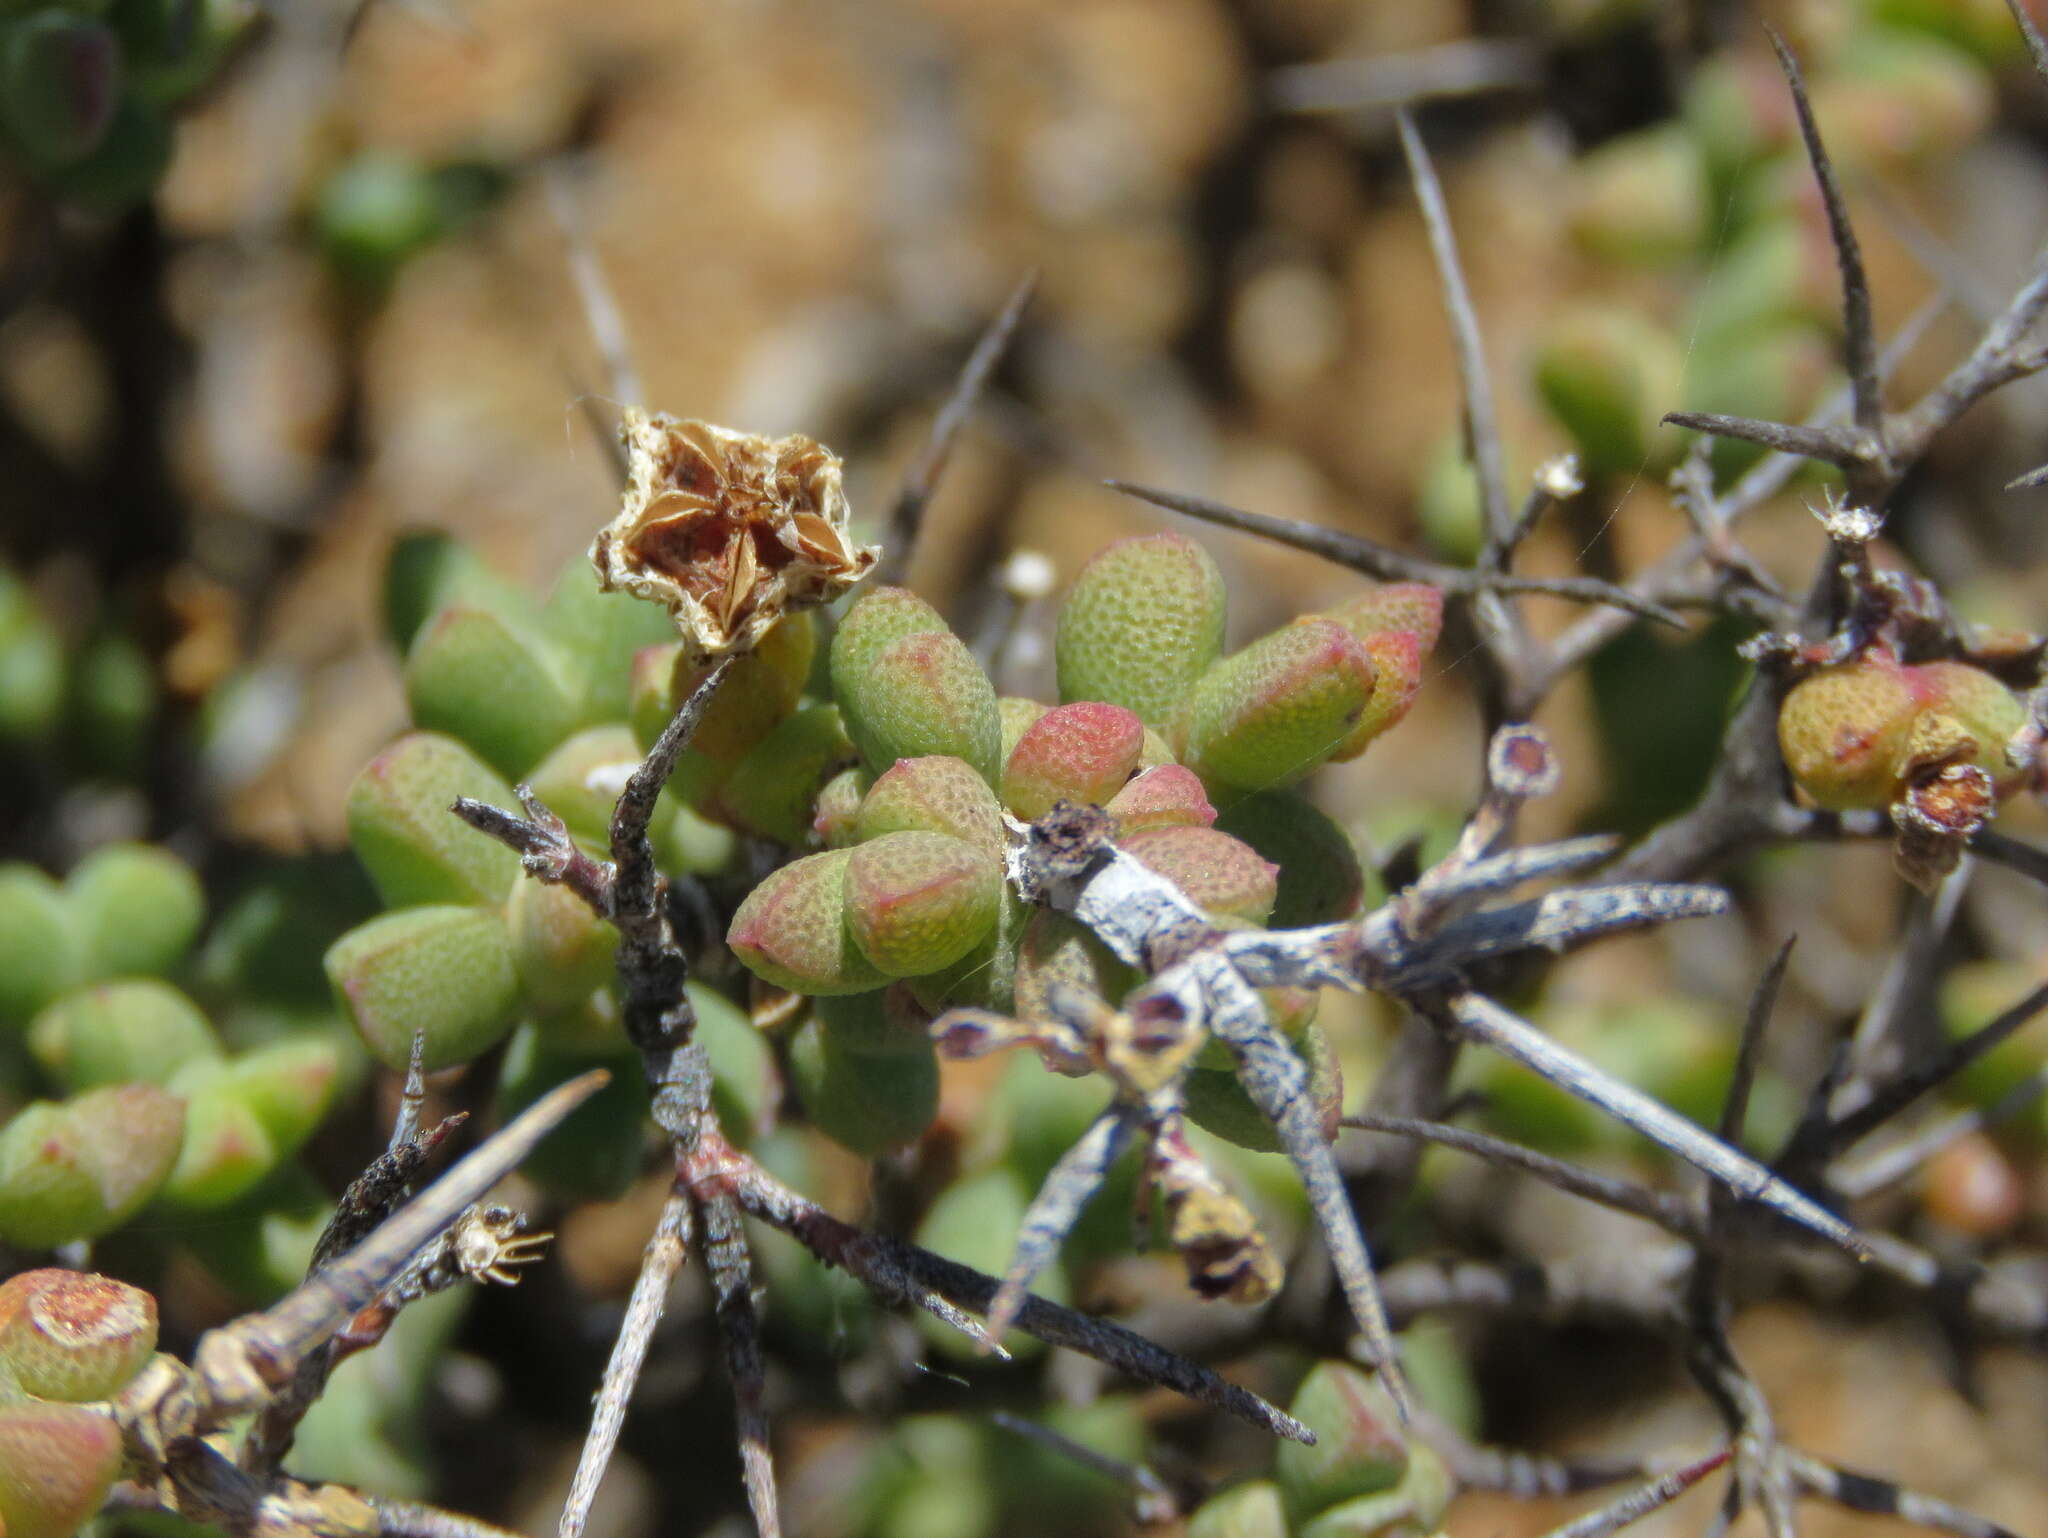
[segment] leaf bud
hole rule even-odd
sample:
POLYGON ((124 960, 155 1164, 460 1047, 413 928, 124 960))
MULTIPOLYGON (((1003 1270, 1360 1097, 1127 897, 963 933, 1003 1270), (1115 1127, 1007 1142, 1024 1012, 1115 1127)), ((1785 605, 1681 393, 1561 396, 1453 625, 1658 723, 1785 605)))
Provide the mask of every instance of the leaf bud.
POLYGON ((511 785, 459 741, 434 732, 411 732, 394 741, 358 773, 347 794, 347 814, 351 845, 386 904, 395 908, 427 903, 489 903, 503 901, 519 868, 515 851, 481 834, 451 814, 453 800, 462 795, 508 810, 516 806, 511 785))
POLYGON ((846 866, 857 851, 851 848, 821 852, 794 861, 772 872, 748 893, 733 917, 726 940, 732 951, 755 975, 776 986, 812 995, 858 993, 878 987, 887 979, 854 942, 846 922, 846 866))
POLYGON ((32 1402, 0 1406, 0 1529, 7 1538, 71 1538, 99 1510, 121 1469, 123 1453, 120 1429, 111 1417, 79 1405, 32 1402))
POLYGON ((1222 574, 1205 549, 1180 534, 1164 533, 1118 540, 1098 553, 1081 570, 1058 611, 1055 644, 1059 694, 1063 701, 1093 700, 1123 706, 1154 727, 1167 722, 1193 683, 1221 655, 1227 597, 1222 574))
POLYGON ((324 965, 337 998, 375 1056, 387 1067, 402 1069, 407 1064, 415 1031, 425 1032, 424 1063, 428 1072, 468 1061, 496 1044, 512 1027, 520 1005, 519 979, 504 916, 495 909, 448 905, 413 907, 375 917, 345 934, 327 950, 324 965))
POLYGON ((1003 885, 1002 862, 963 840, 939 833, 899 832, 862 843, 851 851, 845 870, 844 900, 847 925, 857 944, 877 969, 890 976, 919 976, 950 965, 981 941, 994 925, 1003 885))
POLYGON ((894 832, 919 831, 949 834, 991 855, 1000 858, 1008 842, 1000 804, 988 784, 966 761, 948 754, 901 759, 874 779, 860 805, 854 829, 859 840, 872 840, 894 832))
POLYGON ((149 1293, 104 1276, 56 1268, 45 1268, 23 1272, 0 1285, 0 1376, 9 1376, 22 1390, 40 1399, 74 1404, 110 1399, 146 1364, 155 1350, 158 1324, 156 1301, 149 1293))
POLYGON ((25 1248, 49 1248, 79 1239, 95 1238, 119 1225, 141 1207, 165 1180, 180 1152, 186 1110, 181 1098, 153 1085, 130 1084, 92 1090, 63 1103, 36 1102, 20 1110, 0 1131, 0 1239, 25 1248))
POLYGON ((221 1050, 213 1029, 199 1009, 181 991, 150 977, 93 984, 65 995, 40 1012, 28 1028, 30 1053, 49 1076, 73 1093, 105 1085, 137 1081, 164 1084, 189 1061, 217 1059, 221 1050))
POLYGON ((1189 697, 1181 759, 1211 786, 1257 790, 1293 784, 1342 749, 1374 695, 1375 669, 1364 647, 1341 623, 1310 616, 1280 628, 1213 666, 1197 681, 1189 697))
POLYGON ((1025 729, 1007 760, 1001 786, 1003 801, 1013 815, 1028 822, 1042 816, 1062 799, 1082 804, 1107 804, 1137 770, 1144 747, 1145 727, 1136 715, 1120 706, 1078 701, 1051 709, 1025 729))
POLYGON ((187 953, 204 920, 205 901, 197 876, 185 862, 158 846, 121 842, 95 850, 75 867, 65 881, 65 900, 84 951, 85 964, 91 976, 136 976, 161 974, 177 964, 187 953))

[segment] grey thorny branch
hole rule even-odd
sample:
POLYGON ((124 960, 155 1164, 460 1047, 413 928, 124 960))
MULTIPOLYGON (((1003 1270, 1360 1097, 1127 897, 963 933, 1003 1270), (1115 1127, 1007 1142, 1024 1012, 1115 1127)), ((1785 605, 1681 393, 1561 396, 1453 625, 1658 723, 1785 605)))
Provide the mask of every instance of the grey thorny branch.
MULTIPOLYGON (((1736 524, 1780 488, 1800 455, 1840 466, 1857 505, 1876 513, 1935 436, 1988 392, 2048 365, 2048 351, 2026 340, 2048 300, 2045 262, 1951 372, 1910 408, 1886 412, 1881 379, 1906 340, 1880 352, 1854 233, 1792 59, 1779 45, 1839 255, 1849 396, 1804 425, 1676 415, 1682 425, 1763 444, 1773 455, 1719 496, 1696 448, 1674 478, 1695 533, 1629 583, 1516 577, 1514 551, 1552 504, 1575 490, 1568 470, 1549 466, 1519 513, 1510 508, 1478 329, 1435 174, 1412 122, 1399 123, 1443 281, 1486 516, 1487 546, 1474 569, 1442 568, 1365 541, 1172 493, 1128 489, 1181 512, 1299 546, 1377 577, 1435 581, 1471 611, 1493 734, 1485 794, 1454 853, 1365 919, 1303 931, 1224 933, 1101 834, 1046 856, 1046 828, 1021 833, 1011 871, 1024 894, 1074 915, 1147 977, 1121 1010, 1166 1009, 1225 1044, 1300 1173, 1368 1358, 1406 1407, 1390 1326, 1426 1308, 1609 1310, 1687 1339, 1697 1375, 1728 1423, 1730 1447, 1660 1478, 1558 1532, 1580 1538, 1617 1530, 1734 1458, 1724 1515, 1754 1502, 1775 1535, 1791 1531, 1793 1499, 1807 1494, 1983 1538, 2001 1530, 1929 1498, 1827 1464, 1778 1442, 1766 1404, 1726 1342, 1728 1257, 1817 1235, 1911 1297, 1952 1309, 1975 1338, 2048 1339, 2048 1299, 2022 1278, 1954 1267, 1887 1235, 1859 1235, 1808 1191, 1829 1194, 1850 1150, 2048 1002, 2036 993, 1938 1061, 1904 1064, 1878 1082, 1824 1083, 1779 1173, 1737 1151, 1742 1076, 1717 1138, 1581 1062, 1472 985, 1471 971, 1496 956, 1565 950, 1606 933, 1721 911, 1726 898, 1691 879, 1764 844, 1883 834, 1880 818, 1810 812, 1790 800, 1772 735, 1777 699, 1761 681, 1735 714, 1708 789, 1696 806, 1618 857, 1598 883, 1487 907, 1523 882, 1585 873, 1614 853, 1605 840, 1513 848, 1514 810, 1555 776, 1541 737, 1518 726, 1562 676, 1636 617, 1672 623, 1688 608, 1827 630, 1839 604, 1839 544, 1799 604, 1778 593, 1735 539, 1736 524), (1378 991, 1405 1005, 1411 1023, 1361 1127, 1408 1142, 1436 1139, 1649 1221, 1669 1236, 1614 1287, 1572 1269, 1409 1261, 1376 1278, 1335 1158, 1310 1111, 1301 1061, 1266 1017, 1255 990, 1285 982, 1378 991), (1435 1121, 1459 1043, 1490 1045, 1621 1118, 1712 1178, 1703 1206, 1570 1167, 1435 1121), (1552 642, 1534 640, 1513 600, 1533 591, 1599 606, 1552 642)), ((891 1303, 915 1304, 1000 1351, 974 1309, 1290 1437, 1307 1438, 1300 1424, 1186 1357, 889 1236, 859 1231, 777 1182, 721 1134, 687 997, 685 952, 671 929, 645 828, 655 799, 722 671, 714 671, 682 707, 619 801, 608 863, 584 855, 544 806, 522 794, 524 817, 465 801, 458 814, 519 850, 529 872, 572 889, 619 929, 623 1013, 673 1149, 676 1170, 604 1382, 561 1532, 578 1533, 613 1444, 667 1289, 694 1245, 706 1261, 735 1390, 744 1480, 762 1534, 778 1531, 743 1213, 784 1231, 891 1303)), ((284 1303, 203 1337, 190 1368, 160 1357, 116 1407, 140 1478, 121 1488, 119 1504, 175 1509, 244 1530, 298 1526, 451 1538, 493 1530, 450 1514, 301 1485, 275 1470, 336 1338, 382 1299, 394 1307, 485 1190, 598 1082, 589 1075, 545 1097, 417 1198, 403 1202, 432 1137, 405 1126, 353 1211, 366 1222, 284 1303), (262 1410, 240 1463, 218 1445, 227 1420, 262 1410)), ((1115 1146, 1138 1125, 1127 1110, 1105 1124, 1028 1221, 1012 1277, 1034 1271, 1115 1146)), ((898 509, 905 555, 952 434, 1018 323, 1027 287, 990 329, 898 509)), ((1473 1482, 1564 1481, 1565 1471, 1467 1449, 1457 1464, 1473 1482)), ((2036 875, 2048 874, 2041 854, 1986 833, 1978 852, 2036 875)), ((1758 990, 1742 1061, 1753 1064, 1783 956, 1758 990)), ((2048 53, 2016 9, 2037 62, 2048 53)))

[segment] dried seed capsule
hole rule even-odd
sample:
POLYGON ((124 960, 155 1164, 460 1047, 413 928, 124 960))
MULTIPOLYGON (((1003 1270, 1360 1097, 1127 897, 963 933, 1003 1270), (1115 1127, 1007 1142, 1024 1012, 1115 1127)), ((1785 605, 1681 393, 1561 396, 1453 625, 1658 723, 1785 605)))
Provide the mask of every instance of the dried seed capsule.
POLYGON ((981 941, 994 925, 1003 883, 1002 863, 964 840, 938 833, 900 832, 862 843, 852 850, 845 869, 844 899, 847 927, 861 950, 883 974, 901 977, 920 976, 950 965, 981 941))
POLYGON ((744 757, 716 794, 716 806, 728 821, 745 830, 789 846, 802 847, 810 835, 820 783, 856 755, 836 705, 814 705, 800 710, 779 724, 757 747, 744 757))
POLYGON ((1124 850, 1181 888, 1188 898, 1214 915, 1263 923, 1272 910, 1278 891, 1278 867, 1263 858, 1247 844, 1215 828, 1182 825, 1143 829, 1122 839, 1124 850))
POLYGON ((750 971, 773 985, 812 995, 860 993, 881 986, 887 979, 854 942, 846 922, 846 869, 856 849, 824 851, 778 868, 752 889, 736 911, 727 935, 727 944, 750 971))
POLYGON ((1057 623, 1055 646, 1060 698, 1064 701, 1092 700, 1123 706, 1154 727, 1166 723, 1192 684, 1221 654, 1227 600, 1222 575, 1204 548, 1175 533, 1121 539, 1102 550, 1081 569, 1062 604, 1057 623))
POLYGON ((930 1126, 938 1108, 939 1078, 937 1058, 922 1011, 897 988, 818 1001, 789 1044, 791 1081, 811 1123, 856 1154, 872 1158, 916 1140, 930 1126))
POLYGON ((379 1061, 395 1070, 406 1066, 415 1030, 425 1034, 425 1067, 430 1071, 467 1061, 494 1046, 512 1027, 520 1005, 519 979, 503 914, 494 909, 445 905, 408 908, 376 917, 343 935, 325 954, 325 969, 339 1002, 379 1061))
POLYGON ((184 1101, 153 1085, 132 1084, 92 1090, 63 1103, 36 1102, 19 1111, 0 1131, 0 1239, 27 1248, 49 1248, 78 1239, 97 1237, 122 1223, 145 1203, 164 1181, 180 1152, 185 1118, 184 1101))
POLYGON ((1344 745, 1374 695, 1375 672, 1368 653, 1343 625, 1311 616, 1277 630, 1212 666, 1196 683, 1188 698, 1182 760, 1209 784, 1250 791, 1293 784, 1326 761, 1344 745))
POLYGON ((876 650, 865 668, 849 672, 843 682, 835 666, 835 685, 848 730, 872 771, 883 773, 901 758, 943 754, 961 758, 993 786, 1001 769, 1001 721, 993 686, 963 642, 949 632, 927 632, 902 637, 876 650))
POLYGON ((85 952, 84 961, 92 976, 152 975, 168 970, 184 957, 203 922, 205 902, 197 877, 188 865, 159 846, 115 843, 92 852, 68 875, 64 897, 85 952))
POLYGON ((549 1012, 573 1008, 612 979, 618 945, 618 932, 611 924, 597 916, 583 899, 564 886, 522 875, 514 885, 505 913, 514 964, 527 1001, 538 1010, 549 1012))
POLYGON ((1189 1521, 1186 1538, 1289 1538, 1289 1528, 1278 1485, 1270 1481, 1259 1480, 1233 1486, 1212 1497, 1199 1508, 1189 1521))
POLYGON ((786 614, 830 602, 868 573, 880 551, 853 544, 839 458, 806 436, 774 439, 628 408, 620 431, 628 456, 629 482, 618 517, 595 537, 590 553, 602 589, 628 592, 666 608, 695 657, 707 659, 752 649, 786 614))
POLYGON ((102 1505, 122 1465, 121 1432, 111 1417, 79 1405, 25 1403, 0 1406, 0 1521, 7 1538, 72 1538, 102 1505))
POLYGON ((1402 1422, 1391 1400, 1370 1375, 1342 1362, 1322 1362, 1309 1371, 1289 1408, 1291 1413, 1317 1433, 1315 1446, 1283 1442, 1276 1458, 1276 1474, 1290 1519, 1298 1526, 1343 1501, 1393 1488, 1409 1466, 1409 1450, 1398 1429, 1402 1422))
POLYGON ((85 963, 68 904, 59 886, 44 873, 22 863, 0 867, 0 1023, 24 1021, 82 976, 85 963))
POLYGON ((31 160, 42 166, 64 166, 81 160, 103 141, 112 125, 121 95, 121 48, 112 32, 98 21, 51 7, 13 21, 0 34, 0 118, 31 160))
POLYGON ((112 1398, 141 1368, 155 1351, 158 1324, 156 1302, 149 1293, 104 1276, 46 1267, 22 1273, 0 1285, 0 1373, 37 1398, 68 1403, 84 1403, 112 1398))
POLYGON ((518 855, 494 839, 483 837, 451 814, 450 806, 461 795, 506 809, 516 806, 510 784, 455 738, 428 732, 411 732, 392 743, 359 772, 348 793, 347 811, 351 844, 386 904, 393 907, 439 902, 478 903, 503 901, 518 870, 518 855))
POLYGON ((1028 822, 1043 816, 1059 800, 1098 805, 1107 803, 1137 770, 1144 747, 1145 727, 1136 715, 1120 706, 1078 701, 1050 710, 1025 729, 1006 761, 1001 784, 1002 800, 1013 815, 1028 822))
POLYGON ((204 1015, 181 991, 154 979, 128 979, 89 986, 65 995, 38 1014, 28 1030, 29 1050, 43 1070, 70 1092, 134 1081, 162 1084, 189 1061, 218 1059, 220 1044, 204 1015))
POLYGON ((1295 791, 1265 791, 1230 802, 1216 820, 1215 828, 1239 840, 1277 868, 1276 896, 1266 920, 1273 929, 1288 929, 1338 921, 1355 915, 1363 898, 1364 878, 1353 843, 1344 830, 1295 791))
POLYGON ((1589 475, 1660 473, 1676 459, 1683 434, 1660 420, 1681 391, 1685 361, 1679 342, 1669 331, 1640 314, 1611 304, 1587 304, 1562 309, 1547 322, 1531 362, 1532 383, 1551 415, 1570 437, 1589 475))
POLYGON ((1209 826, 1215 822, 1218 814, 1208 799, 1198 775, 1179 764, 1166 764, 1145 770, 1123 787, 1106 805, 1124 837, 1149 827, 1180 826, 1209 826))
POLYGON ((875 779, 859 806, 855 828, 857 838, 865 842, 894 832, 919 831, 949 834, 999 858, 1008 844, 1001 806, 987 782, 964 760, 946 754, 901 759, 875 779))
POLYGON ((1872 658, 1821 671, 1801 681, 1788 693, 1779 711, 1778 732, 1780 749, 1791 777, 1819 806, 1832 811, 1885 807, 1897 798, 1900 760, 1923 701, 1904 670, 1887 660, 1872 658))
POLYGON ((518 779, 575 729, 576 709, 561 661, 550 644, 527 625, 497 611, 454 604, 441 610, 419 633, 405 659, 404 680, 413 720, 419 727, 459 737, 502 774, 518 779))

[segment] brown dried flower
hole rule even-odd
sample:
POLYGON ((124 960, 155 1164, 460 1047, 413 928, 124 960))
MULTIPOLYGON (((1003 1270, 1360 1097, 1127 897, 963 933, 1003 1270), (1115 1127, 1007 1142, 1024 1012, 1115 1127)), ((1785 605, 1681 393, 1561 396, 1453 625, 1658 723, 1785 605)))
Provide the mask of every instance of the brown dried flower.
POLYGON ((828 602, 851 587, 874 565, 880 550, 853 544, 839 458, 806 436, 767 439, 701 422, 627 410, 622 427, 630 478, 619 516, 596 537, 591 552, 602 591, 623 591, 668 607, 685 639, 704 659, 750 650, 785 613, 828 602))

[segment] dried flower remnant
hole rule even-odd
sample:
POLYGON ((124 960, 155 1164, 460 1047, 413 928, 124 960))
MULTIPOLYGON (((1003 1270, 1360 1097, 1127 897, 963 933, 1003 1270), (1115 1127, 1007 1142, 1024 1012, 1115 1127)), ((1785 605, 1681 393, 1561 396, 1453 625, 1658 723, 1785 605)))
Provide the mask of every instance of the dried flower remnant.
POLYGON ((621 432, 629 460, 629 481, 619 516, 596 536, 591 552, 601 590, 626 592, 669 608, 686 642, 704 659, 749 651, 786 613, 830 602, 872 569, 880 550, 853 544, 839 458, 801 434, 773 440, 708 424, 627 410, 621 432))

